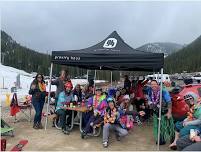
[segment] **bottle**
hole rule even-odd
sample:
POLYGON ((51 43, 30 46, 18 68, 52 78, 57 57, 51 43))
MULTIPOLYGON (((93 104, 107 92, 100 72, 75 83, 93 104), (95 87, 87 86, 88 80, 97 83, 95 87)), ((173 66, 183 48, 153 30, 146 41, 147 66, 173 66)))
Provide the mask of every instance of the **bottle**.
POLYGON ((73 108, 73 102, 70 102, 70 108, 73 108))
POLYGON ((83 98, 82 103, 82 105, 80 106, 84 107, 85 106, 85 102, 83 98))

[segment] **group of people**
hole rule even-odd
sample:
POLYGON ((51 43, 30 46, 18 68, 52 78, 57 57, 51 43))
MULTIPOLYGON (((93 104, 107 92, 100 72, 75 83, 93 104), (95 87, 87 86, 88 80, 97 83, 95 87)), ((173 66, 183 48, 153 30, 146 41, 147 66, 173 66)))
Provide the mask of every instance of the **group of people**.
MULTIPOLYGON (((160 87, 157 80, 151 80, 148 85, 148 80, 141 78, 137 80, 130 81, 127 76, 125 76, 124 87, 118 89, 114 88, 109 89, 106 91, 99 87, 95 88, 89 85, 82 89, 81 89, 80 85, 76 85, 74 89, 72 83, 67 77, 67 73, 63 70, 61 73, 59 78, 50 83, 57 86, 55 97, 55 112, 59 117, 61 124, 63 134, 69 134, 69 128, 71 124, 72 111, 66 110, 66 106, 73 102, 80 103, 84 101, 88 111, 83 116, 83 130, 81 137, 83 138, 92 132, 95 127, 100 124, 103 124, 103 136, 102 141, 103 147, 108 147, 110 130, 114 130, 118 142, 122 137, 127 135, 129 130, 133 128, 133 124, 136 117, 138 115, 143 122, 153 116, 153 131, 155 140, 157 144, 158 124, 160 101, 160 87)), ((162 93, 161 127, 160 132, 160 144, 165 144, 167 140, 172 140, 175 136, 175 141, 170 146, 171 148, 176 146, 179 147, 182 139, 186 141, 186 136, 181 136, 182 129, 186 131, 185 135, 189 135, 191 127, 186 129, 187 126, 195 125, 196 130, 201 130, 200 126, 201 124, 201 116, 200 107, 197 103, 193 105, 194 109, 192 112, 192 120, 186 119, 182 122, 175 123, 171 113, 172 106, 171 99, 169 92, 163 86, 162 93), (189 121, 193 121, 193 123, 189 123, 189 121)), ((29 92, 32 96, 32 102, 36 112, 34 120, 33 128, 38 129, 43 128, 41 122, 41 115, 45 99, 45 83, 42 75, 38 74, 32 83, 29 92)), ((197 136, 192 139, 190 139, 192 143, 199 140, 197 136)), ((189 106, 193 106, 190 103, 189 106)))
POLYGON ((192 94, 186 101, 190 109, 190 110, 187 115, 187 116, 184 120, 180 121, 177 121, 175 124, 175 138, 173 142, 169 147, 172 149, 185 150, 192 150, 200 151, 201 149, 201 101, 198 99, 192 94))

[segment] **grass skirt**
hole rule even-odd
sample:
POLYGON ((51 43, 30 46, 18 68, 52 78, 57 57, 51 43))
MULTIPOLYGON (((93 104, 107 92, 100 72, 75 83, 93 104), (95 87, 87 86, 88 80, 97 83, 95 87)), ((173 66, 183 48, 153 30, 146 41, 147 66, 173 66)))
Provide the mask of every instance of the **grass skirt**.
MULTIPOLYGON (((161 122, 160 135, 160 139, 162 139, 166 141, 168 141, 169 139, 169 141, 173 139, 175 134, 174 122, 172 116, 170 119, 166 119, 168 118, 164 115, 161 115, 161 122)), ((158 135, 158 116, 155 114, 153 114, 153 129, 154 137, 155 141, 157 141, 158 135)))

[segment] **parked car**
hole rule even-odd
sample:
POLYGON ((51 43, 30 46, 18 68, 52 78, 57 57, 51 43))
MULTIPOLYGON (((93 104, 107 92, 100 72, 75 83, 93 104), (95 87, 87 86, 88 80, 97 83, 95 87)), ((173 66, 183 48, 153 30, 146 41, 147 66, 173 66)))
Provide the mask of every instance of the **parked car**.
POLYGON ((186 116, 188 111, 189 111, 189 107, 186 103, 186 100, 190 100, 188 99, 192 97, 197 99, 195 100, 200 100, 201 98, 201 84, 188 84, 190 85, 178 86, 177 86, 170 92, 172 100, 172 114, 174 119, 178 120, 182 120, 186 116))

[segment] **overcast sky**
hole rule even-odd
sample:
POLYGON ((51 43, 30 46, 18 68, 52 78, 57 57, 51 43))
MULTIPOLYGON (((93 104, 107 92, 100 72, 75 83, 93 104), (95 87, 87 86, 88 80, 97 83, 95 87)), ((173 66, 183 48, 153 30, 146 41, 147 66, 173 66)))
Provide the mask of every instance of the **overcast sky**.
POLYGON ((195 2, 130 2, 108 2, 104 1, 100 2, 49 2, 1 2, 0 6, 1 8, 1 28, 10 35, 19 43, 30 48, 38 51, 57 50, 79 49, 91 46, 101 41, 113 31, 116 30, 125 41, 134 48, 136 48, 146 43, 153 42, 173 42, 181 44, 188 44, 201 35, 201 1, 195 2))

